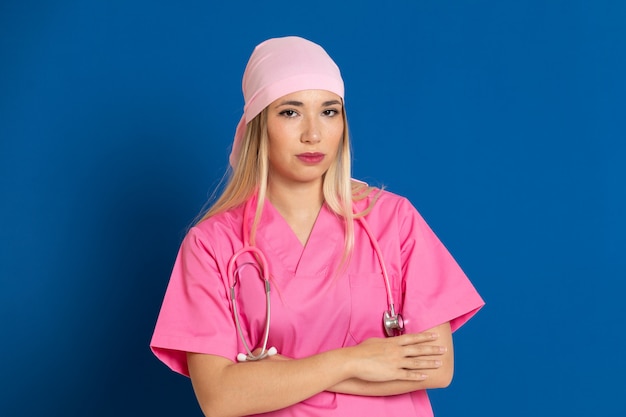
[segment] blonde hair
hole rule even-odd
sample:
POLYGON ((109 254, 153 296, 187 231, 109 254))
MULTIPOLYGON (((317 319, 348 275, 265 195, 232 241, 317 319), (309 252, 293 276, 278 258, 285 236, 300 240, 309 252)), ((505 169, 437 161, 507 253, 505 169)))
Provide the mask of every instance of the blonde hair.
MULTIPOLYGON (((257 201, 253 223, 250 230, 249 243, 254 246, 257 230, 267 192, 269 167, 268 152, 267 107, 262 112, 248 123, 239 150, 234 167, 230 172, 224 191, 211 207, 201 216, 198 223, 208 218, 242 205, 257 192, 257 201)), ((323 184, 323 193, 325 202, 332 212, 340 216, 344 222, 345 240, 344 251, 340 265, 345 264, 351 253, 354 246, 354 219, 366 215, 374 205, 382 189, 378 191, 366 209, 358 213, 354 213, 353 203, 367 198, 371 192, 377 189, 366 184, 351 179, 351 151, 346 113, 344 108, 342 114, 344 126, 342 139, 336 157, 324 175, 323 184)))

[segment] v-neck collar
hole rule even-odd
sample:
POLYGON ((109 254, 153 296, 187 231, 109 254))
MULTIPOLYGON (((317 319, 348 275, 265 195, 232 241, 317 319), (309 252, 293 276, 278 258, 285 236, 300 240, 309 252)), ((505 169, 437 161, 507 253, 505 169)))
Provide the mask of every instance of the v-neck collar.
POLYGON ((285 271, 295 276, 307 276, 325 274, 332 268, 334 268, 343 250, 344 230, 341 219, 331 211, 323 204, 313 226, 306 245, 302 246, 302 244, 287 222, 267 198, 264 205, 261 221, 258 228, 256 242, 258 247, 265 252, 271 263, 277 266, 273 259, 278 260, 285 271))

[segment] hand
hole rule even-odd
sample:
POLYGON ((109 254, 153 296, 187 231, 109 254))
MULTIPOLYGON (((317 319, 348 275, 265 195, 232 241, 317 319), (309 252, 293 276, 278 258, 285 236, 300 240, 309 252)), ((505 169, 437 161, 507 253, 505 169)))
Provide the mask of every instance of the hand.
POLYGON ((438 334, 430 332, 409 334, 388 338, 375 338, 369 339, 352 348, 350 353, 353 364, 354 377, 367 381, 378 382, 397 380, 417 381, 426 379, 426 375, 420 371, 430 369, 438 369, 443 363, 436 357, 446 353, 446 347, 437 345, 438 334))

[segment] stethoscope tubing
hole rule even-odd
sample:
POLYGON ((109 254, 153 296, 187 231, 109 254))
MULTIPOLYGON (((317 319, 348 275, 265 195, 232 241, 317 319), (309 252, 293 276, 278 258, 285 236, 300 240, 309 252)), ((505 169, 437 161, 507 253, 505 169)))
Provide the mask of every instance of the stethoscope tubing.
POLYGON ((369 238, 371 244, 376 254, 379 261, 385 284, 386 288, 387 295, 389 308, 392 315, 395 315, 395 307, 392 290, 391 291, 390 280, 387 271, 385 263, 383 258, 382 251, 367 222, 364 217, 357 217, 356 219, 362 226, 369 238))
MULTIPOLYGON (((276 348, 267 349, 271 319, 271 289, 268 262, 262 251, 249 243, 248 225, 250 200, 244 204, 243 223, 243 240, 244 246, 235 253, 228 262, 227 271, 230 289, 230 297, 232 305, 234 319, 239 336, 246 350, 246 354, 241 353, 236 357, 240 361, 252 361, 259 360, 276 353, 276 348), (251 266, 257 269, 264 282, 266 301, 266 317, 262 348, 259 354, 254 355, 244 336, 237 306, 235 287, 237 284, 240 271, 247 266, 251 266), (257 263, 251 262, 245 262, 236 268, 236 260, 245 253, 252 253, 256 259, 257 263)), ((396 331, 403 332, 404 324, 401 314, 396 314, 394 300, 389 278, 382 251, 367 222, 364 217, 359 216, 354 218, 361 224, 367 235, 379 261, 386 288, 389 311, 384 313, 383 320, 386 334, 391 337, 396 331)))
POLYGON ((232 281, 230 284, 230 294, 237 331, 247 353, 245 356, 246 360, 259 360, 268 356, 267 344, 269 339, 269 333, 271 318, 271 296, 270 292, 271 288, 269 280, 267 262, 263 254, 258 248, 247 245, 234 254, 228 265, 228 274, 229 280, 232 276, 232 281), (239 312, 237 306, 235 287, 238 281, 239 272, 244 268, 249 266, 254 267, 263 278, 266 298, 266 319, 263 338, 263 345, 259 355, 254 355, 245 338, 239 317, 239 312), (234 270, 234 266, 238 257, 246 252, 252 252, 257 256, 262 267, 252 262, 245 262, 234 270))

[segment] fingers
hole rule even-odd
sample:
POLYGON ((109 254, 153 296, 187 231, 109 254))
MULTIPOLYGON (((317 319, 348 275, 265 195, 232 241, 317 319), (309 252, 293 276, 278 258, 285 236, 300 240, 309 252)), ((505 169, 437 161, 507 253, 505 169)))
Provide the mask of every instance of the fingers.
POLYGON ((415 381, 423 381, 427 379, 428 377, 429 376, 421 372, 413 370, 406 370, 403 372, 405 372, 403 376, 397 379, 400 379, 398 380, 415 381))
POLYGON ((447 348, 437 344, 438 334, 430 332, 423 332, 425 333, 408 334, 392 338, 398 345, 403 347, 404 356, 420 356, 441 355, 447 352, 447 348))
POLYGON ((369 381, 409 380, 416 381, 427 379, 432 370, 445 369, 451 365, 451 346, 447 341, 446 334, 430 330, 425 332, 405 334, 400 336, 385 338, 374 338, 368 339, 354 347, 357 366, 354 369, 354 377, 369 381))
POLYGON ((432 359, 407 358, 404 363, 402 369, 409 370, 420 370, 437 369, 442 366, 442 360, 432 359))
POLYGON ((401 368, 407 371, 411 378, 420 377, 423 375, 419 372, 411 372, 414 371, 419 371, 431 369, 437 369, 441 367, 443 362, 436 357, 443 355, 447 352, 447 347, 434 344, 438 338, 438 334, 431 332, 423 332, 425 333, 409 334, 400 336, 396 338, 398 343, 402 348, 402 353, 401 368))
POLYGON ((379 346, 374 351, 389 357, 394 357, 398 359, 403 358, 444 355, 447 351, 447 347, 438 344, 437 340, 439 336, 436 333, 429 332, 409 334, 388 338, 375 338, 369 339, 362 344, 372 346, 379 346))
POLYGON ((413 345, 407 345, 403 346, 404 350, 403 351, 404 356, 410 357, 423 356, 427 356, 442 355, 447 352, 447 347, 443 346, 432 345, 418 344, 413 345))
POLYGON ((424 332, 420 333, 412 333, 394 337, 393 339, 401 345, 410 345, 434 341, 438 339, 439 335, 433 332, 424 332))
POLYGON ((398 364, 400 371, 405 374, 399 378, 408 380, 419 381, 425 380, 429 377, 424 371, 440 369, 443 365, 443 358, 440 359, 436 356, 441 356, 447 351, 447 347, 420 344, 403 346, 405 356, 398 364))
POLYGON ((356 359, 353 377, 369 381, 411 380, 416 381, 427 379, 425 371, 437 369, 443 366, 444 359, 443 354, 447 351, 446 347, 437 345, 438 334, 431 333, 410 334, 389 338, 375 338, 369 339, 352 348, 354 352, 351 356, 356 359))

